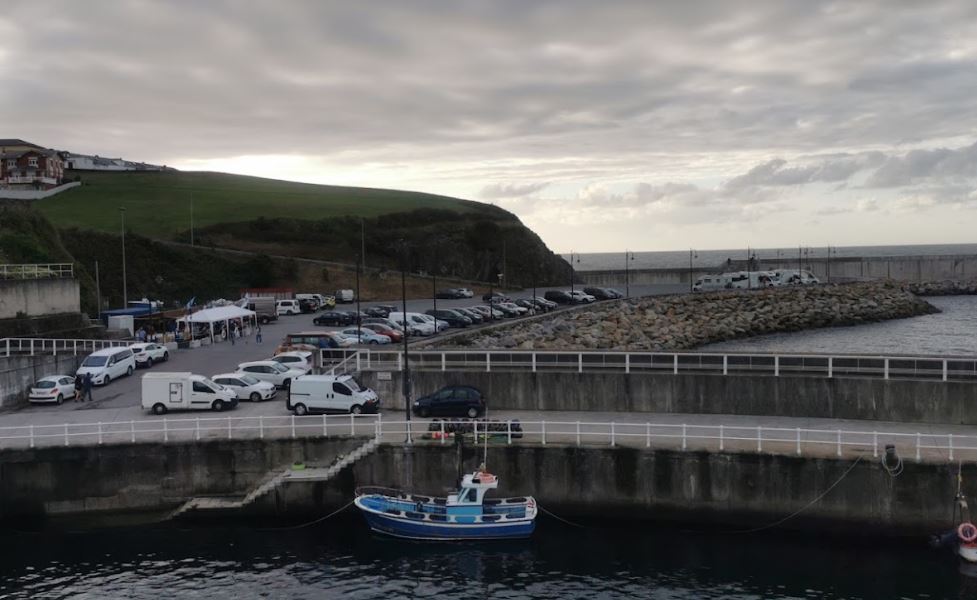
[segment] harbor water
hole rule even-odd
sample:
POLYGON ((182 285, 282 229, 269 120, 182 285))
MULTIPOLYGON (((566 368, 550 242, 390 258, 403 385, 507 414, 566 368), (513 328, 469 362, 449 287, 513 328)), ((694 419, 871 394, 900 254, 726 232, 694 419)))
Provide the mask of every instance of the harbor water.
POLYGON ((977 598, 977 579, 952 553, 929 549, 921 539, 888 540, 793 537, 777 530, 751 534, 716 531, 681 531, 651 524, 593 523, 569 525, 544 516, 533 538, 521 541, 476 543, 419 543, 371 535, 358 515, 348 512, 322 523, 294 530, 268 531, 244 524, 184 528, 153 526, 75 531, 9 532, 0 535, 0 599, 106 599, 210 598, 366 599, 435 598, 446 600, 481 598, 606 599, 844 599, 848 600, 955 599, 977 598))

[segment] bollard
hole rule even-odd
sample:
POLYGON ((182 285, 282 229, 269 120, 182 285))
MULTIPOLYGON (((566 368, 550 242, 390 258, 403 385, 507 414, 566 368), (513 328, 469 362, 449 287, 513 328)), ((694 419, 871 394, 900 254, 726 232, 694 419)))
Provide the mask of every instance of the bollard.
POLYGON ((408 444, 412 444, 412 434, 411 421, 409 418, 406 422, 407 442, 408 444))
POLYGON ((616 444, 615 443, 615 423, 611 421, 610 428, 610 437, 611 445, 613 448, 616 444))
POLYGON ((350 416, 350 435, 351 437, 355 436, 355 415, 351 413, 350 416))
POLYGON ((542 444, 545 445, 546 443, 546 432, 545 421, 541 421, 541 436, 542 444))
POLYGON ((762 426, 758 426, 757 429, 757 452, 760 453, 762 452, 762 426))
POLYGON ((836 431, 837 439, 837 449, 836 453, 839 458, 842 454, 842 443, 841 439, 842 433, 840 429, 836 431))
POLYGON ((916 462, 920 462, 921 458, 921 434, 917 432, 916 437, 916 449, 915 458, 916 462))
POLYGON ((878 435, 877 431, 873 431, 873 457, 876 458, 878 457, 878 435))
POLYGON ((440 422, 440 443, 443 445, 445 441, 445 431, 444 422, 442 419, 440 422))
POLYGON ((227 417, 227 424, 228 440, 232 439, 232 422, 230 417, 227 417))
POLYGON ((294 439, 296 436, 295 417, 294 413, 291 417, 290 421, 291 431, 291 437, 294 439))
POLYGON ((135 433, 134 420, 130 420, 130 424, 131 442, 135 444, 135 433))
MULTIPOLYGON (((97 424, 98 439, 97 443, 98 445, 102 445, 103 441, 102 422, 100 420, 97 424)), ((951 460, 952 458, 952 453, 951 455, 951 460)))
POLYGON ((686 450, 687 448, 687 425, 683 423, 682 428, 682 450, 686 450))
POLYGON ((507 444, 510 445, 512 444, 512 435, 511 420, 507 420, 507 444))
POLYGON ((650 448, 651 446, 651 427, 650 423, 646 423, 646 448, 650 448))
POLYGON ((327 419, 327 415, 325 413, 322 415, 323 437, 328 437, 327 419))
POLYGON ((259 439, 264 439, 264 431, 263 420, 263 416, 259 416, 259 439))
POLYGON ((165 418, 163 419, 163 423, 164 443, 168 441, 168 432, 167 419, 165 418))
POLYGON ((578 420, 576 423, 576 445, 579 447, 581 443, 580 423, 578 420))
POLYGON ((798 456, 801 455, 801 432, 800 428, 796 428, 796 453, 798 456))
POLYGON ((949 461, 953 462, 954 458, 954 450, 953 439, 953 435, 952 433, 948 435, 949 443, 949 461))
POLYGON ((196 417, 195 422, 195 439, 199 441, 200 439, 200 419, 196 417))
MULTIPOLYGON (((35 445, 34 430, 34 425, 32 424, 29 429, 29 437, 30 435, 29 442, 29 447, 34 449, 35 445)), ((9 340, 8 343, 9 345, 9 340)))
POLYGON ((720 425, 719 428, 719 451, 724 451, 724 425, 720 425))
POLYGON ((66 423, 64 426, 64 444, 65 446, 69 446, 68 424, 66 423))

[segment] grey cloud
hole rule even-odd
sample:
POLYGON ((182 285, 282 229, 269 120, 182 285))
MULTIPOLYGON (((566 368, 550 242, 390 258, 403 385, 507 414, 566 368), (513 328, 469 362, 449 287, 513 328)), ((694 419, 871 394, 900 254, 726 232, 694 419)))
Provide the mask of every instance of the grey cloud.
POLYGON ((929 150, 913 150, 901 156, 893 156, 888 158, 865 184, 870 187, 890 187, 910 185, 922 179, 941 178, 950 180, 963 178, 970 179, 977 178, 977 143, 969 146, 955 149, 941 148, 929 150))
POLYGON ((516 183, 495 183, 484 186, 479 193, 479 197, 484 198, 515 198, 527 196, 534 194, 546 188, 549 184, 548 182, 539 182, 535 183, 518 184, 516 183))

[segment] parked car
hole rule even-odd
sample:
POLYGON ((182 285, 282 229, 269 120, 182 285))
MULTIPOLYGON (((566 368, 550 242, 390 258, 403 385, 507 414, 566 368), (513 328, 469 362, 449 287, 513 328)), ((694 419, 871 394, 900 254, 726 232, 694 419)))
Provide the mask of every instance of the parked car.
POLYGON ((403 334, 404 328, 402 324, 395 321, 388 317, 373 317, 364 319, 362 325, 377 324, 385 325, 403 334))
POLYGON ((436 332, 440 332, 448 329, 451 326, 445 321, 424 313, 417 313, 419 317, 432 324, 435 326, 436 332))
POLYGON ((314 317, 313 324, 321 326, 347 326, 355 322, 353 316, 343 311, 325 311, 314 317))
POLYGON ((575 290, 569 293, 572 299, 572 303, 577 304, 587 304, 592 303, 596 301, 595 297, 579 290, 575 290))
POLYGON ((297 315, 302 311, 298 301, 294 300, 278 300, 276 304, 276 311, 278 315, 297 315))
POLYGON ((389 344, 393 341, 389 336, 376 333, 371 329, 362 326, 359 330, 355 328, 344 329, 341 334, 357 339, 357 343, 374 345, 383 344, 389 344))
POLYGON ((499 301, 509 301, 509 298, 501 292, 494 291, 491 293, 487 293, 482 296, 482 301, 492 303, 499 301))
POLYGON ((361 326, 378 334, 383 335, 391 339, 391 342, 396 343, 401 342, 403 338, 402 330, 401 331, 383 323, 365 323, 361 326))
POLYGON ((339 412, 352 414, 377 413, 380 403, 377 395, 372 389, 361 387, 354 378, 348 375, 309 375, 297 379, 289 390, 286 400, 286 408, 299 417, 310 413, 339 412))
POLYGON ((238 400, 235 392, 202 376, 186 372, 155 372, 144 375, 141 382, 142 390, 141 406, 150 410, 155 414, 162 415, 173 409, 194 409, 219 411, 237 406, 238 400))
POLYGON ((135 362, 133 352, 128 348, 115 347, 104 349, 94 352, 84 359, 76 374, 84 376, 90 373, 95 385, 107 385, 113 379, 131 375, 135 369, 135 362))
POLYGON ((249 373, 238 372, 236 373, 227 373, 215 375, 210 379, 214 382, 235 393, 238 400, 249 400, 253 402, 273 399, 277 392, 275 385, 269 382, 260 380, 249 373))
POLYGON ((55 375, 41 378, 34 383, 29 390, 28 397, 29 402, 34 403, 54 403, 60 405, 67 398, 73 398, 75 393, 74 386, 74 378, 67 375, 55 375))
POLYGON ((569 293, 570 292, 559 290, 551 290, 544 293, 544 299, 559 304, 571 304, 573 300, 569 293))
POLYGON ((433 309, 426 311, 427 315, 435 317, 436 319, 445 321, 450 327, 463 328, 472 324, 472 319, 452 309, 444 309, 434 310, 433 309))
POLYGON ((298 369, 303 371, 307 374, 311 372, 312 368, 313 356, 312 352, 306 351, 291 351, 277 354, 271 359, 280 363, 288 367, 298 369))
POLYGON ((537 296, 534 299, 538 304, 544 307, 548 310, 553 310, 558 307, 558 303, 545 298, 537 296))
POLYGON ((305 374, 304 372, 298 369, 290 368, 274 360, 267 360, 263 361, 255 361, 242 363, 238 365, 237 370, 251 375, 260 380, 269 382, 280 388, 288 388, 295 378, 305 374))
POLYGON ((141 343, 128 346, 133 353, 136 366, 151 367, 156 362, 167 362, 169 356, 168 351, 164 346, 154 343, 141 343))
POLYGON ((343 348, 353 346, 357 343, 357 339, 341 332, 337 331, 328 332, 328 334, 335 342, 338 348, 343 348))
POLYGON ((520 316, 519 311, 514 308, 509 307, 508 303, 498 302, 500 303, 493 304, 492 308, 502 314, 504 318, 511 318, 520 316))
POLYGON ((349 315, 351 320, 351 324, 355 324, 357 321, 358 317, 361 324, 363 319, 370 318, 370 316, 364 312, 359 312, 352 310, 347 311, 341 311, 349 315))
POLYGON ((623 293, 618 290, 614 288, 603 288, 606 293, 613 299, 620 299, 625 297, 623 293))
POLYGON ((335 297, 335 301, 339 303, 351 303, 355 301, 355 292, 351 289, 340 289, 336 290, 335 297))
POLYGON ((454 288, 445 289, 437 290, 435 294, 435 298, 440 299, 461 299, 466 297, 458 289, 454 288))
POLYGON ((473 298, 474 294, 473 291, 467 288, 457 288, 457 292, 461 295, 462 298, 473 298))
POLYGON ((593 296, 597 300, 606 300, 615 299, 617 296, 611 293, 607 290, 603 288, 593 287, 587 287, 583 289, 583 293, 593 296))
POLYGON ((297 299, 301 313, 307 314, 316 312, 318 309, 318 303, 315 299, 309 298, 305 298, 301 299, 297 299))
POLYGON ((471 310, 475 310, 484 315, 485 318, 489 320, 499 320, 505 318, 505 313, 501 311, 496 307, 491 307, 484 305, 473 306, 471 310))
POLYGON ((472 386, 460 385, 451 385, 443 388, 432 394, 418 398, 413 404, 413 412, 419 416, 424 418, 432 416, 457 416, 475 418, 484 415, 486 408, 485 400, 480 391, 472 386))
POLYGON ((518 299, 513 302, 518 306, 524 308, 528 314, 535 314, 538 312, 540 312, 536 303, 531 300, 525 299, 518 299))
POLYGON ((415 335, 426 336, 435 334, 437 332, 435 323, 427 321, 418 313, 407 312, 405 322, 405 313, 399 312, 391 312, 388 318, 399 324, 403 327, 409 327, 409 335, 415 335))
POLYGON ((385 305, 376 305, 378 306, 367 307, 362 311, 369 317, 378 318, 385 318, 392 312, 396 310, 396 307, 385 305))
POLYGON ((452 309, 472 319, 473 324, 479 324, 484 322, 485 318, 482 314, 470 308, 459 308, 455 309, 452 309))
POLYGON ((326 305, 326 300, 323 295, 315 293, 300 293, 295 295, 295 299, 300 301, 305 300, 312 301, 315 310, 323 309, 326 305))
POLYGON ((525 307, 521 306, 514 302, 502 302, 498 304, 499 308, 508 309, 511 311, 515 311, 516 316, 522 316, 528 313, 529 309, 525 307))

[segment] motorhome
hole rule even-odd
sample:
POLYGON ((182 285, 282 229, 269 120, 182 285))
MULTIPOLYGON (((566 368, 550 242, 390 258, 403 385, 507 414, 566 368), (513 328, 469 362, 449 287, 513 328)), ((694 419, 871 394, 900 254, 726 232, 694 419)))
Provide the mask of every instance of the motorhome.
POLYGON ((197 375, 187 372, 153 372, 142 376, 142 407, 158 415, 164 414, 171 410, 210 410, 219 411, 237 406, 238 401, 236 392, 223 387, 201 375, 197 375))
POLYGON ((775 285, 781 286, 784 285, 799 285, 818 284, 820 280, 809 271, 801 269, 780 269, 773 272, 775 285))
POLYGON ((729 289, 757 289, 775 286, 776 275, 773 272, 765 271, 742 271, 737 272, 722 274, 729 279, 729 289))
POLYGON ((701 277, 695 281, 692 287, 692 292, 702 292, 722 290, 730 288, 730 278, 728 274, 719 274, 717 275, 707 275, 701 277))

